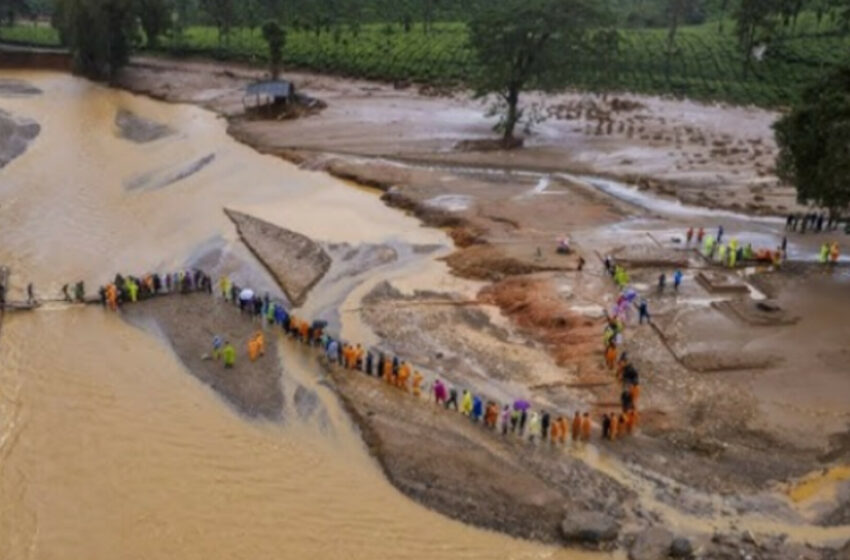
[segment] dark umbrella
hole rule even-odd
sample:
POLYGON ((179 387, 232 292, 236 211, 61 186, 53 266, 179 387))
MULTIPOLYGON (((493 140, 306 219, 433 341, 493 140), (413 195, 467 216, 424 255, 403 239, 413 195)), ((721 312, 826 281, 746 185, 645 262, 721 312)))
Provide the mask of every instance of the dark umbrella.
POLYGON ((314 320, 312 324, 312 329, 315 330, 321 330, 327 327, 328 323, 326 320, 314 320))

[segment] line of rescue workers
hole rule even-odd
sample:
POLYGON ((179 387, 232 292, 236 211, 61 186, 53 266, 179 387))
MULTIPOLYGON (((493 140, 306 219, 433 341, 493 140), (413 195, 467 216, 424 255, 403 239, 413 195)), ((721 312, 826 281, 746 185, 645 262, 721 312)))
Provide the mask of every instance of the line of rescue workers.
MULTIPOLYGON (((569 438, 576 442, 590 440, 593 425, 589 413, 576 411, 572 416, 533 410, 530 401, 518 398, 510 404, 502 404, 468 390, 460 390, 437 377, 427 384, 424 375, 399 357, 365 350, 360 344, 352 344, 336 339, 328 333, 324 321, 307 322, 267 295, 261 297, 252 290, 239 286, 224 275, 217 284, 221 298, 252 318, 280 328, 288 336, 306 345, 319 348, 331 363, 378 378, 389 385, 418 398, 427 398, 440 406, 454 410, 494 431, 557 444, 565 443, 569 438)), ((640 392, 638 372, 623 349, 624 316, 616 309, 606 325, 604 335, 606 365, 622 384, 620 412, 606 413, 600 418, 601 437, 612 440, 633 433, 638 421, 637 403, 640 392)), ((204 271, 193 269, 169 274, 148 274, 141 277, 116 275, 114 281, 99 290, 101 305, 115 312, 122 306, 165 294, 202 292, 212 294, 212 280, 204 271)), ((211 358, 222 362, 224 368, 234 368, 237 358, 236 346, 216 335, 213 340, 211 358)), ((246 341, 247 357, 252 363, 264 355, 266 344, 265 333, 260 328, 246 341)))

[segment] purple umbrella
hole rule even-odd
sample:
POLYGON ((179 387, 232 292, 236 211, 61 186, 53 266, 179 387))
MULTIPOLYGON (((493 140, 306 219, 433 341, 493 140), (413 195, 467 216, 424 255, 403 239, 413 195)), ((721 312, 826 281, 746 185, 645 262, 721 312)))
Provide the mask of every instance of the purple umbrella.
POLYGON ((531 404, 527 401, 522 399, 517 399, 513 404, 513 409, 520 411, 526 411, 531 408, 531 404))

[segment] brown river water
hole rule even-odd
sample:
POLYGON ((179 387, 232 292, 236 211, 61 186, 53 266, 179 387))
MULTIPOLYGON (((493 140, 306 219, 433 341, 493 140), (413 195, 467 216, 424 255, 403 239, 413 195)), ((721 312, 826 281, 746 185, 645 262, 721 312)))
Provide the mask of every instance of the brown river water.
MULTIPOLYGON (((48 306, 36 312, 8 316, 0 340, 0 559, 96 559, 431 558, 580 558, 592 556, 524 542, 449 520, 408 500, 387 482, 330 393, 319 385, 309 356, 283 351, 286 374, 313 385, 327 411, 332 430, 297 421, 266 425, 244 419, 186 371, 166 345, 152 335, 99 310, 48 306)), ((448 244, 442 232, 422 228, 415 220, 385 207, 374 194, 259 154, 227 137, 225 121, 197 107, 165 104, 56 73, 0 72, 0 77, 24 79, 43 90, 43 95, 0 99, 0 109, 39 122, 43 129, 25 154, 0 171, 0 263, 11 267, 16 295, 31 280, 42 297, 56 297, 63 283, 83 279, 91 289, 118 272, 165 271, 182 264, 209 245, 241 255, 234 229, 221 210, 225 206, 248 212, 321 240, 377 243, 448 244), (173 128, 172 135, 145 145, 118 138, 114 121, 119 108, 173 128), (191 164, 206 158, 208 164, 194 174, 165 186, 191 164)), ((441 274, 439 265, 414 261, 412 269, 432 281, 441 274)))

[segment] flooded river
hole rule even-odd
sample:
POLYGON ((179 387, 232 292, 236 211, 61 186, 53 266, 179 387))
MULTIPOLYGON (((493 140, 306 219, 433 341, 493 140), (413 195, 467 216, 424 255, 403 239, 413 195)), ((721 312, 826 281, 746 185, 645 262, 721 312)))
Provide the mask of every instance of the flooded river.
MULTIPOLYGON (((97 309, 47 309, 6 318, 0 343, 0 559, 126 559, 391 558, 582 558, 582 554, 551 549, 464 526, 416 505, 388 484, 333 399, 316 382, 309 357, 293 348, 284 348, 286 374, 314 381, 332 422, 332 431, 307 423, 262 424, 246 420, 184 370, 171 350, 156 337, 97 309)), ((17 295, 30 280, 41 297, 57 297, 63 283, 84 280, 91 289, 117 272, 163 271, 211 254, 232 267, 254 267, 221 208, 232 207, 325 241, 446 245, 445 235, 386 207, 373 194, 257 153, 229 139, 224 121, 197 107, 164 104, 54 73, 1 72, 0 77, 23 79, 43 90, 41 95, 0 98, 0 109, 39 122, 42 131, 24 154, 0 171, 0 263, 11 267, 17 295), (142 145, 118 137, 114 119, 119 109, 170 127, 171 135, 142 145)))

